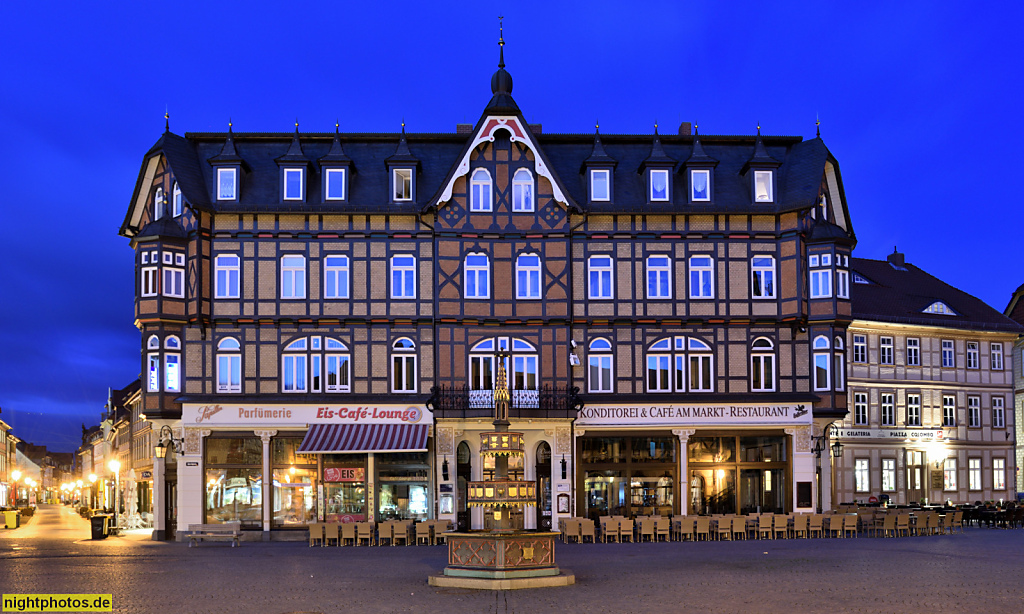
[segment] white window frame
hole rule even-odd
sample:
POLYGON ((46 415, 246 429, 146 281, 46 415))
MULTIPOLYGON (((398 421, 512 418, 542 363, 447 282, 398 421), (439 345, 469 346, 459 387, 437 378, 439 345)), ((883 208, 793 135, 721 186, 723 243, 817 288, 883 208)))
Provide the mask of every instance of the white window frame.
POLYGON ((222 339, 218 344, 216 361, 217 365, 216 385, 218 393, 240 393, 242 389, 241 382, 241 356, 240 347, 236 339, 230 337, 222 339), (225 381, 225 374, 228 381, 225 381))
POLYGON ((141 280, 140 295, 143 297, 152 297, 158 295, 158 289, 159 271, 158 267, 143 267, 141 270, 141 280))
POLYGON ((164 193, 162 187, 157 187, 154 192, 153 205, 153 220, 160 220, 165 214, 165 204, 164 193))
POLYGON ((713 299, 715 295, 715 284, 714 273, 715 261, 713 256, 709 254, 691 255, 688 261, 689 269, 689 298, 694 299, 713 299))
POLYGON ((662 254, 648 256, 646 260, 647 296, 648 299, 668 299, 672 297, 672 277, 671 273, 672 265, 672 257, 662 254), (665 292, 661 294, 662 282, 664 281, 665 292), (658 260, 658 263, 652 263, 653 260, 658 260), (655 283, 652 286, 652 279, 655 283), (663 259, 664 264, 660 263, 663 259))
POLYGON ((325 200, 332 201, 341 201, 346 200, 347 196, 346 168, 327 168, 325 171, 325 200), (336 186, 340 186, 341 196, 331 196, 332 188, 336 186))
POLYGON ((769 170, 754 170, 754 190, 755 202, 774 202, 773 171, 769 170), (767 194, 763 196, 758 192, 759 185, 766 178, 767 194))
POLYGON ((711 202, 711 171, 704 169, 691 169, 690 174, 690 189, 691 201, 696 202, 711 202), (697 184, 696 177, 700 175, 704 177, 705 193, 705 198, 698 197, 696 188, 697 184))
POLYGON ((172 198, 172 217, 178 217, 182 215, 183 211, 183 199, 181 190, 178 182, 173 183, 172 198))
POLYGON ((880 394, 880 426, 896 426, 895 394, 890 393, 880 394))
POLYGON ((238 194, 238 168, 217 168, 217 201, 226 201, 237 200, 238 194))
POLYGON ((843 391, 845 388, 846 358, 845 356, 843 338, 837 335, 834 339, 833 351, 834 351, 833 359, 834 363, 833 370, 833 375, 834 389, 837 391, 843 391))
POLYGON ((282 391, 285 393, 306 393, 309 387, 308 366, 308 355, 306 351, 291 353, 284 353, 282 357, 282 391), (287 378, 289 370, 294 378, 290 387, 287 378))
POLYGON ((978 491, 982 490, 982 458, 968 458, 968 490, 973 491, 978 491))
POLYGON ((1005 428, 1005 401, 1003 397, 999 396, 994 396, 991 398, 992 408, 992 428, 1005 428))
POLYGON ((591 200, 595 201, 605 202, 610 201, 611 192, 610 190, 611 184, 611 173, 609 169, 591 169, 590 174, 591 200), (596 186, 598 185, 597 178, 604 177, 604 196, 599 196, 596 186))
POLYGON ((918 394, 908 394, 906 398, 907 413, 906 424, 909 427, 919 427, 922 425, 921 418, 921 396, 918 394))
POLYGON ((160 357, 159 352, 151 352, 147 354, 147 392, 159 392, 161 383, 160 376, 160 357))
POLYGON ((953 340, 941 340, 941 364, 942 368, 956 368, 955 351, 955 345, 953 340))
POLYGON ((285 254, 280 258, 281 280, 280 299, 302 299, 306 298, 306 259, 304 255, 298 254, 285 254), (301 266, 294 263, 301 261, 301 266), (286 281, 290 281, 290 290, 289 285, 286 281), (287 264, 286 261, 292 261, 287 264))
POLYGON ((957 491, 957 458, 948 457, 943 460, 943 491, 957 491))
POLYGON ((688 368, 689 372, 688 387, 688 392, 714 392, 715 385, 714 364, 713 352, 707 344, 691 337, 687 341, 688 368), (696 344, 704 348, 697 349, 696 344))
POLYGON ((490 299, 490 262, 489 257, 486 253, 471 252, 466 255, 464 262, 465 279, 464 288, 464 295, 466 299, 490 299), (483 264, 476 263, 471 265, 470 258, 483 258, 484 262, 483 264), (473 280, 473 290, 471 293, 471 287, 470 280, 473 280))
POLYGON ((906 338, 906 366, 921 366, 920 342, 920 338, 906 338))
POLYGON ((184 269, 173 267, 163 267, 162 284, 163 296, 174 298, 184 298, 184 269))
POLYGON ((413 189, 413 170, 410 168, 392 168, 392 180, 393 200, 396 202, 405 202, 414 200, 413 189))
POLYGON ((528 252, 517 255, 516 260, 516 298, 520 300, 537 300, 541 298, 543 293, 542 282, 542 262, 539 254, 528 252), (523 258, 536 258, 536 264, 525 263, 523 258))
POLYGON ((993 484, 992 489, 1001 491, 1006 489, 1006 459, 1002 458, 992 458, 992 466, 993 484))
POLYGON ((164 346, 165 350, 163 363, 164 373, 164 390, 167 392, 181 392, 182 370, 180 347, 180 343, 177 336, 168 336, 164 342, 164 346), (177 350, 175 351, 165 351, 169 349, 177 350))
POLYGON ((536 208, 536 194, 534 178, 531 172, 525 168, 520 168, 513 174, 512 189, 512 212, 533 212, 536 208))
POLYGON ((351 358, 349 353, 326 352, 324 363, 323 375, 325 392, 330 393, 347 393, 351 391, 351 358), (335 369, 337 371, 338 381, 332 384, 330 381, 331 374, 335 369), (335 363, 333 367, 331 363, 335 363))
POLYGON ((324 256, 324 299, 348 299, 350 295, 350 258, 344 254, 333 254, 329 253, 324 256), (333 285, 333 293, 331 290, 333 285))
POLYGON ((416 257, 411 254, 394 254, 390 261, 390 295, 392 299, 415 299, 417 294, 416 290, 416 257), (411 259, 413 263, 409 264, 404 261, 400 264, 395 262, 399 259, 411 259), (411 280, 411 292, 409 284, 411 280))
POLYGON ((756 300, 771 299, 776 299, 775 260, 774 256, 760 255, 755 255, 751 259, 752 298, 756 300), (771 264, 765 264, 766 261, 771 264))
POLYGON ((648 392, 714 392, 715 382, 713 348, 698 338, 692 337, 677 336, 662 338, 649 345, 647 349, 646 359, 645 384, 648 392))
POLYGON ((867 335, 857 334, 853 334, 853 355, 852 359, 854 363, 862 364, 867 363, 867 335))
POLYGON ((775 392, 775 358, 774 347, 771 340, 763 337, 754 340, 751 350, 750 363, 750 371, 751 375, 750 384, 752 392, 775 392))
POLYGON ((981 411, 981 398, 978 396, 967 396, 967 410, 968 428, 979 428, 982 426, 981 411))
POLYGON ((283 171, 283 184, 282 188, 283 200, 296 201, 303 201, 305 189, 304 179, 304 168, 285 168, 283 171), (289 177, 297 173, 298 175, 298 193, 296 194, 289 190, 289 177))
POLYGON ((879 364, 884 365, 895 365, 894 338, 890 336, 883 336, 879 338, 879 364))
POLYGON ((990 343, 990 353, 991 359, 990 366, 990 370, 997 371, 1002 371, 1004 367, 1002 343, 990 343))
POLYGON ((813 347, 814 351, 812 364, 814 391, 824 391, 831 390, 832 386, 831 359, 830 344, 826 336, 821 335, 815 338, 813 342, 813 347), (822 385, 819 380, 819 371, 823 371, 826 384, 822 385), (820 350, 826 350, 822 353, 820 350))
POLYGON ((849 272, 844 269, 837 269, 836 274, 837 278, 836 281, 836 294, 838 298, 849 299, 849 272))
MULTIPOLYGON (((814 299, 819 298, 832 298, 832 281, 831 277, 832 271, 829 265, 818 265, 818 256, 814 255, 809 258, 810 278, 810 298, 814 299)), ((821 256, 823 258, 829 254, 825 254, 821 256)))
POLYGON ((868 423, 868 394, 863 392, 854 393, 854 426, 866 426, 868 423))
POLYGON ((610 255, 593 255, 588 258, 588 298, 595 300, 608 300, 614 298, 614 258, 610 255))
POLYGON ((390 388, 392 393, 403 394, 416 393, 418 380, 416 367, 417 363, 416 347, 414 342, 407 338, 401 338, 392 343, 390 388), (412 347, 399 347, 403 341, 409 343, 412 347), (408 380, 410 373, 412 377, 411 388, 408 380))
POLYGON ((882 460, 881 479, 881 490, 884 492, 894 492, 896 489, 896 459, 891 459, 887 458, 882 460))
POLYGON ((980 369, 980 342, 972 342, 968 341, 966 344, 966 368, 968 369, 975 370, 980 369))
POLYGON ((670 172, 666 169, 651 169, 649 172, 649 198, 651 202, 665 202, 670 201, 671 197, 670 172), (656 181, 655 177, 660 177, 664 183, 665 189, 665 193, 664 197, 655 197, 655 189, 656 181))
POLYGON ((855 459, 854 472, 855 492, 861 493, 866 492, 870 492, 870 459, 862 458, 855 459))
POLYGON ((598 338, 591 341, 588 353, 588 393, 614 393, 614 373, 613 356, 610 342, 604 338, 598 338))
POLYGON ((239 256, 235 254, 220 254, 215 257, 215 299, 237 299, 240 295, 240 266, 241 260, 239 256), (233 260, 234 264, 230 264, 233 260))
POLYGON ((948 428, 957 427, 956 412, 956 397, 953 395, 942 395, 942 426, 948 428))
POLYGON ((470 212, 489 212, 493 210, 493 184, 491 176, 487 169, 480 167, 473 170, 470 182, 470 212), (477 178, 482 172, 483 178, 477 178))

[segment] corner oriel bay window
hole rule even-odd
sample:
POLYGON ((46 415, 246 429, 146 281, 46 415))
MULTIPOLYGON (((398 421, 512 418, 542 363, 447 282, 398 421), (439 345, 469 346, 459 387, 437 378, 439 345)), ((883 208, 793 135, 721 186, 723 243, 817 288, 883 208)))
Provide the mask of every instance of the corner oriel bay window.
POLYGON ((163 267, 163 295, 167 297, 176 298, 184 298, 184 268, 166 267, 163 267))
POLYGON ((151 335, 147 341, 147 392, 160 392, 160 353, 159 355, 160 343, 159 338, 155 335, 151 335))
POLYGON ((181 392, 180 349, 180 342, 177 336, 170 336, 165 339, 164 348, 165 346, 164 359, 165 391, 170 392, 181 392))
POLYGON ((831 254, 809 255, 810 295, 811 298, 828 298, 832 296, 832 283, 831 254))

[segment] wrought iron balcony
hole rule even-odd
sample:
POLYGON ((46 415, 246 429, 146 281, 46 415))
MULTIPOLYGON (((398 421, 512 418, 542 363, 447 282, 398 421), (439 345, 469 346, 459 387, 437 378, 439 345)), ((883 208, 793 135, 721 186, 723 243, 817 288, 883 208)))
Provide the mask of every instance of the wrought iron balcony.
MULTIPOLYGON (((511 405, 509 415, 514 418, 575 418, 582 405, 578 397, 579 387, 546 385, 538 390, 512 390, 511 405)), ((431 398, 426 402, 436 418, 489 418, 494 416, 494 390, 475 390, 465 386, 457 387, 439 386, 431 389, 431 398)))

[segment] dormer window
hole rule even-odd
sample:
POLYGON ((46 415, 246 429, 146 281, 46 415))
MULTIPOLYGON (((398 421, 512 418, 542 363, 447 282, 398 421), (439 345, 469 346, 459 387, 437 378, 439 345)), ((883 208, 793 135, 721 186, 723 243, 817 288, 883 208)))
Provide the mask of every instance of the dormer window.
POLYGON ((710 193, 710 170, 690 170, 691 200, 695 202, 706 202, 711 200, 710 193))
POLYGON ((512 210, 516 212, 530 212, 534 211, 534 201, 533 178, 530 172, 526 169, 520 168, 513 177, 512 210))
POLYGON ((346 169, 342 168, 330 168, 325 170, 326 184, 326 200, 346 200, 346 169))
POLYGON ((666 169, 654 169, 650 171, 650 201, 669 201, 669 171, 666 169))
POLYGON ((590 171, 590 192, 592 201, 610 201, 610 170, 606 169, 596 169, 590 171))
POLYGON ((759 170, 754 172, 754 182, 755 202, 773 202, 773 172, 768 170, 764 171, 759 170))
POLYGON ((156 220, 160 219, 163 215, 164 211, 164 193, 162 187, 157 187, 154 193, 154 210, 153 219, 156 220))
POLYGON ((393 197, 394 201, 408 201, 413 200, 412 169, 406 168, 397 168, 393 170, 392 180, 393 186, 393 197))
POLYGON ((217 168, 217 200, 237 200, 237 180, 238 172, 236 168, 217 168))
POLYGON ((287 168, 283 170, 284 196, 284 200, 298 200, 300 201, 304 199, 304 169, 300 168, 287 168))
POLYGON ((183 199, 181 190, 177 182, 175 182, 173 187, 172 196, 172 217, 178 217, 182 215, 183 211, 183 199))
POLYGON ((491 177, 487 170, 482 168, 478 168, 473 172, 471 180, 470 210, 476 212, 487 212, 492 211, 491 197, 492 195, 492 186, 491 177))
POLYGON ((947 315, 954 316, 958 314, 942 301, 936 301, 923 310, 924 313, 947 315))

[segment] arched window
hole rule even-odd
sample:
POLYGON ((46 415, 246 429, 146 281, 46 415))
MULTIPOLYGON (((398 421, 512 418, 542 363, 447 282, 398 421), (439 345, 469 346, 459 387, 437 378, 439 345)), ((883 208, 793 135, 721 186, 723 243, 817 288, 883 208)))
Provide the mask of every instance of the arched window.
POLYGON ((162 187, 157 187, 154 192, 153 209, 153 219, 158 220, 163 217, 165 205, 164 194, 162 187))
POLYGON ((484 339, 472 346, 470 352, 470 401, 472 406, 489 407, 493 401, 492 394, 495 382, 496 371, 494 354, 496 350, 503 350, 510 353, 510 361, 505 364, 508 375, 508 385, 512 392, 513 407, 539 407, 539 386, 538 353, 534 345, 522 339, 505 337, 484 339))
POLYGON ((512 187, 513 191, 512 195, 513 201, 512 211, 516 212, 530 212, 534 211, 534 183, 533 178, 529 170, 521 168, 514 174, 512 187))
POLYGON ((814 390, 829 390, 831 377, 830 368, 831 357, 829 352, 830 346, 829 339, 825 336, 817 336, 813 341, 814 385, 814 390))
POLYGON ((160 341, 158 335, 151 335, 147 340, 147 350, 152 350, 147 353, 147 392, 160 392, 160 341))
POLYGON ((472 173, 471 182, 470 210, 476 212, 483 212, 492 211, 492 183, 490 174, 486 169, 478 168, 472 173))
POLYGON ((166 338, 164 344, 165 349, 164 356, 164 379, 165 385, 164 390, 167 392, 181 392, 180 352, 180 342, 178 337, 172 335, 166 338))
POLYGON ((416 362, 415 344, 411 339, 402 337, 396 340, 392 346, 392 393, 415 393, 417 380, 416 375, 416 362))
POLYGON ((465 298, 485 299, 489 298, 489 259, 486 254, 478 253, 471 253, 466 256, 464 269, 465 271, 465 298))
POLYGON ((351 391, 351 365, 349 349, 342 341, 329 337, 312 336, 296 339, 286 346, 283 353, 282 388, 283 392, 342 393, 351 391))
POLYGON ((159 349, 160 345, 159 338, 155 335, 151 335, 147 342, 147 349, 159 349))
POLYGON ((647 360, 647 392, 714 392, 713 350, 706 342, 694 337, 675 336, 663 338, 653 343, 648 347, 647 360), (688 368, 690 377, 685 377, 688 368))
POLYGON ((178 183, 176 181, 173 186, 172 197, 172 217, 177 217, 182 215, 183 211, 183 203, 182 194, 178 183))
POLYGON ((307 380, 308 368, 307 339, 302 338, 294 341, 285 347, 282 359, 283 363, 282 375, 283 373, 282 390, 286 393, 304 393, 308 391, 308 384, 307 380))
POLYGON ((234 337, 226 337, 217 344, 217 393, 241 393, 241 356, 239 343, 234 337))
POLYGON ((590 342, 588 356, 588 391, 592 393, 609 393, 613 392, 612 344, 605 338, 596 338, 590 342))
POLYGON ((759 337, 753 342, 751 348, 751 390, 755 392, 770 392, 775 390, 775 356, 773 343, 765 337, 759 337))
POLYGON ((541 275, 540 258, 537 254, 527 253, 518 256, 516 262, 516 295, 517 299, 537 299, 541 298, 541 275))

